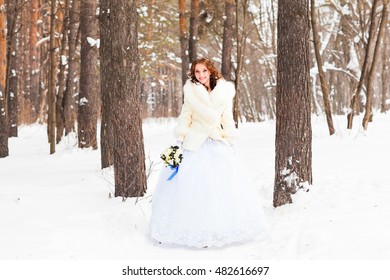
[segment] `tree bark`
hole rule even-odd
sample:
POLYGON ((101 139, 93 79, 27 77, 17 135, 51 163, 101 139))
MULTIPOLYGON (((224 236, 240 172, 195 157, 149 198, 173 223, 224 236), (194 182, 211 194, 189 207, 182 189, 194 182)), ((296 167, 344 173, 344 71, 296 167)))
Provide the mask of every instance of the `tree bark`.
POLYGON ((179 7, 179 29, 180 27, 179 37, 181 49, 181 55, 182 77, 182 85, 184 86, 185 83, 188 78, 187 73, 189 69, 189 64, 190 66, 188 51, 189 46, 188 35, 186 23, 186 18, 185 14, 186 10, 186 1, 184 0, 180 0, 178 1, 179 7))
POLYGON ((311 122, 311 101, 309 77, 309 0, 278 0, 278 45, 277 52, 278 60, 277 64, 276 125, 274 197, 273 203, 274 207, 280 206, 292 202, 292 195, 300 188, 312 184, 312 148, 311 143, 312 139, 311 122))
POLYGON ((247 37, 247 33, 246 26, 247 20, 248 0, 243 0, 241 5, 242 7, 242 29, 241 34, 239 28, 239 2, 237 2, 236 9, 236 29, 237 51, 237 65, 235 73, 235 78, 236 76, 235 82, 236 94, 233 101, 233 117, 235 122, 235 126, 238 127, 239 118, 240 118, 239 102, 241 98, 241 72, 243 67, 244 55, 246 47, 247 37))
POLYGON ((378 64, 380 47, 384 31, 386 27, 387 21, 387 14, 388 16, 387 7, 387 1, 384 1, 381 20, 378 33, 374 51, 371 67, 369 71, 367 82, 366 100, 365 111, 362 124, 364 129, 367 130, 368 124, 372 119, 373 114, 372 111, 372 105, 373 87, 377 66, 378 64))
POLYGON ((389 38, 390 40, 389 33, 389 29, 385 28, 383 36, 383 42, 384 42, 382 50, 382 85, 381 106, 381 113, 383 113, 387 111, 390 105, 386 104, 387 97, 389 93, 389 73, 390 75, 389 66, 389 38))
POLYGON ((18 92, 17 88, 18 82, 18 61, 17 38, 17 34, 16 32, 17 28, 18 10, 19 0, 7 0, 7 27, 8 31, 7 38, 7 66, 6 89, 6 93, 8 97, 8 115, 9 133, 9 137, 18 137, 18 92))
POLYGON ((189 58, 190 62, 191 62, 197 58, 197 39, 198 35, 199 19, 199 0, 191 0, 191 9, 190 24, 189 45, 189 58))
POLYGON ((56 0, 51 0, 51 4, 50 27, 50 62, 49 79, 48 102, 49 111, 48 114, 48 135, 50 146, 50 154, 56 153, 55 152, 56 138, 55 134, 56 130, 56 117, 55 112, 56 106, 55 102, 56 96, 56 87, 55 89, 56 81, 56 55, 55 36, 56 4, 56 0))
MULTIPOLYGON (((45 43, 41 43, 39 47, 40 57, 39 61, 40 65, 40 70, 42 74, 39 81, 40 85, 39 89, 40 89, 38 114, 38 118, 37 123, 42 124, 47 123, 47 118, 48 114, 47 108, 48 102, 49 72, 50 65, 49 64, 50 57, 49 52, 49 44, 45 43)), ((39 31, 45 38, 49 37, 50 21, 50 1, 45 1, 45 12, 42 23, 39 26, 39 31)), ((19 80, 23 79, 22 78, 20 70, 19 76, 19 80)), ((40 0, 40 5, 43 6, 43 0, 40 0)), ((22 49, 18 48, 20 53, 22 53, 22 49)))
MULTIPOLYGON (((340 16, 340 20, 338 26, 338 30, 336 30, 336 24, 334 24, 334 30, 327 31, 329 32, 337 34, 333 44, 334 47, 332 52, 330 63, 337 65, 341 68, 347 69, 349 63, 355 54, 354 47, 359 49, 359 45, 353 42, 354 38, 360 37, 358 28, 351 24, 359 22, 356 12, 353 11, 353 6, 351 1, 342 0, 339 5, 334 4, 334 1, 329 1, 330 6, 334 9, 334 17, 337 12, 340 16), (340 52, 344 55, 339 55, 340 52)), ((329 83, 333 93, 333 114, 343 114, 345 109, 349 105, 345 105, 352 99, 345 92, 354 93, 357 87, 357 82, 345 75, 335 75, 335 71, 331 71, 329 75, 329 83)), ((355 104, 355 112, 360 112, 361 104, 361 95, 358 95, 355 104)), ((357 76, 360 75, 360 70, 356 71, 353 68, 348 70, 357 76)), ((357 6, 359 6, 363 1, 358 1, 357 6)))
POLYGON ((113 144, 114 134, 113 110, 112 99, 112 90, 110 85, 112 61, 111 58, 112 45, 110 21, 111 17, 111 0, 100 0, 100 21, 99 19, 100 27, 100 76, 101 84, 102 106, 101 131, 100 139, 101 159, 101 165, 102 169, 113 165, 114 161, 114 148, 113 144))
POLYGON ((311 0, 311 19, 313 35, 315 53, 320 80, 323 95, 323 99, 328 127, 330 135, 333 135, 335 131, 333 123, 331 109, 330 100, 330 96, 328 84, 326 80, 325 73, 322 66, 323 64, 322 58, 320 52, 320 44, 319 31, 317 25, 317 19, 315 11, 315 0, 311 0))
POLYGON ((64 101, 65 81, 66 83, 65 76, 65 71, 67 63, 63 62, 63 57, 66 57, 66 51, 69 27, 69 0, 65 0, 64 7, 64 12, 62 36, 61 41, 60 59, 59 68, 59 79, 58 77, 59 82, 57 98, 56 103, 56 126, 57 130, 56 141, 57 145, 61 141, 63 134, 65 126, 64 109, 64 101))
POLYGON ((8 127, 7 106, 6 83, 6 52, 7 48, 6 33, 6 11, 4 3, 4 0, 0 0, 0 158, 6 157, 9 155, 8 140, 8 127))
POLYGON ((112 117, 114 121, 114 163, 115 185, 115 196, 128 197, 136 197, 143 196, 146 190, 145 158, 143 141, 142 124, 140 113, 140 67, 139 63, 137 21, 138 21, 137 10, 137 0, 118 0, 114 2, 111 0, 109 22, 112 49, 107 59, 110 59, 109 70, 109 81, 110 91, 112 95, 113 104, 112 117), (118 30, 118 26, 123 27, 118 30))
POLYGON ((78 38, 79 19, 80 7, 80 0, 73 0, 72 3, 69 18, 70 16, 69 29, 69 35, 68 42, 69 46, 68 55, 68 73, 66 81, 66 89, 64 95, 64 111, 65 131, 65 135, 73 131, 76 118, 76 108, 77 108, 74 95, 75 83, 74 81, 77 76, 77 70, 76 49, 78 38))
POLYGON ((80 77, 80 88, 78 110, 78 144, 79 148, 85 148, 92 147, 93 149, 97 149, 97 140, 96 136, 97 130, 97 107, 99 92, 99 81, 97 65, 98 59, 98 49, 95 42, 91 42, 98 39, 98 21, 96 15, 97 4, 96 0, 81 0, 80 11, 81 43, 81 54, 80 77))
POLYGON ((348 115, 347 118, 348 122, 347 123, 347 129, 352 129, 354 113, 356 105, 356 99, 358 99, 361 93, 364 83, 366 79, 369 66, 369 62, 368 62, 372 47, 373 47, 375 32, 376 32, 375 27, 375 23, 376 11, 378 3, 378 0, 374 0, 372 5, 371 16, 370 21, 371 19, 368 41, 366 48, 363 64, 361 74, 358 85, 356 91, 352 97, 351 99, 351 103, 350 107, 351 111, 348 115))
POLYGON ((30 92, 30 79, 31 67, 29 59, 30 58, 29 35, 29 27, 30 23, 29 16, 29 2, 25 2, 22 6, 21 11, 21 33, 22 33, 20 45, 21 47, 21 54, 20 61, 21 59, 20 68, 20 74, 21 76, 19 88, 20 96, 21 94, 19 101, 23 101, 20 104, 20 111, 23 113, 19 115, 22 123, 30 124, 34 122, 33 114, 33 107, 30 92))
POLYGON ((37 120, 39 111, 39 93, 40 95, 39 86, 40 75, 39 62, 39 49, 37 45, 39 32, 38 31, 39 5, 39 1, 31 1, 30 17, 30 21, 29 38, 30 39, 29 46, 29 63, 30 73, 29 88, 30 98, 32 109, 32 121, 34 122, 37 120))
POLYGON ((225 16, 226 18, 224 22, 223 40, 222 49, 222 64, 221 71, 224 78, 229 81, 231 80, 231 63, 233 43, 234 23, 234 10, 235 0, 225 0, 225 16))

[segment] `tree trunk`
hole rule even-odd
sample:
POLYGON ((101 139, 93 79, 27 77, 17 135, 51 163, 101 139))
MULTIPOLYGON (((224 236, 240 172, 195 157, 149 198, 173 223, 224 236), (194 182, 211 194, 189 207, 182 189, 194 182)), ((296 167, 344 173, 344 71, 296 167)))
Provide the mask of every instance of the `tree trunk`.
MULTIPOLYGON (((337 34, 336 41, 339 44, 335 44, 337 50, 335 50, 333 56, 336 61, 331 63, 338 65, 347 70, 349 62, 350 62, 356 54, 355 45, 359 51, 360 48, 353 41, 357 36, 361 37, 358 30, 351 25, 352 22, 358 22, 358 19, 351 6, 351 1, 345 1, 341 3, 343 6, 343 11, 340 11, 340 29, 337 31, 335 30, 337 34), (341 52, 344 55, 337 55, 341 52)), ((343 75, 337 75, 337 83, 335 84, 336 88, 334 90, 334 97, 338 105, 333 111, 334 112, 339 111, 339 114, 343 114, 348 102, 351 97, 344 93, 353 93, 357 88, 357 83, 355 80, 343 75)), ((362 97, 360 93, 355 100, 355 111, 358 115, 362 110, 362 97)), ((360 74, 360 70, 354 69, 350 69, 350 72, 354 74, 357 78, 360 74)), ((362 1, 358 1, 357 6, 361 5, 362 1)), ((335 2, 333 1, 329 3, 335 2)))
MULTIPOLYGON (((40 94, 39 93, 40 100, 39 98, 38 118, 37 123, 42 124, 47 123, 47 108, 48 102, 49 68, 50 68, 49 63, 49 44, 45 43, 41 43, 39 47, 40 56, 39 60, 41 75, 39 75, 40 81, 39 80, 40 88, 39 86, 40 94)), ((40 0, 40 7, 45 6, 45 14, 42 22, 39 26, 39 31, 44 37, 48 37, 50 22, 50 2, 48 1, 42 2, 45 0, 40 0)))
POLYGON ((114 161, 114 148, 113 144, 114 136, 114 125, 112 116, 113 108, 111 95, 113 94, 110 84, 111 84, 111 68, 112 63, 111 57, 112 45, 110 21, 111 15, 111 0, 100 0, 100 50, 100 76, 101 84, 102 106, 101 131, 100 141, 101 157, 101 165, 102 169, 113 165, 114 161))
POLYGON ((197 58, 197 39, 198 35, 199 19, 199 0, 191 0, 191 9, 190 24, 189 45, 189 58, 190 62, 191 62, 197 58))
POLYGON ((49 79, 48 102, 49 111, 48 114, 48 135, 50 146, 50 154, 55 153, 56 138, 55 134, 56 126, 56 117, 55 112, 56 106, 55 102, 56 96, 56 87, 55 89, 56 81, 56 55, 55 36, 56 4, 56 0, 51 0, 51 5, 50 28, 50 62, 49 79))
POLYGON ((76 117, 76 108, 77 108, 74 95, 75 82, 74 81, 77 76, 76 73, 77 72, 76 68, 78 63, 76 59, 77 34, 78 34, 80 6, 80 0, 73 0, 70 12, 69 31, 69 35, 68 42, 69 46, 68 57, 68 74, 66 82, 66 89, 64 95, 64 111, 65 131, 65 135, 73 131, 76 117))
POLYGON ((8 115, 9 133, 9 137, 18 137, 18 92, 17 88, 18 82, 18 66, 17 33, 15 32, 17 29, 18 10, 19 0, 7 0, 7 26, 8 31, 7 38, 7 62, 6 93, 8 97, 8 115))
POLYGON ((236 94, 233 101, 233 117, 235 122, 235 126, 238 127, 239 117, 240 119, 239 105, 239 101, 241 97, 241 73, 243 66, 244 55, 246 46, 247 38, 247 33, 246 26, 247 18, 248 0, 243 0, 241 6, 242 4, 242 30, 240 35, 239 24, 239 13, 240 9, 239 8, 239 2, 237 2, 236 7, 236 29, 237 51, 237 65, 235 73, 236 78, 235 82, 236 94))
POLYGON ((61 44, 59 70, 59 79, 58 77, 59 82, 57 98, 56 103, 56 126, 57 130, 56 141, 57 145, 61 141, 63 134, 65 125, 64 110, 64 101, 65 81, 66 83, 65 76, 65 71, 67 63, 62 59, 66 56, 66 50, 69 27, 69 0, 65 0, 64 7, 63 29, 62 32, 61 44))
POLYGON ((7 48, 6 33, 6 12, 4 4, 4 0, 0 0, 0 158, 6 157, 9 155, 8 142, 8 129, 7 106, 6 83, 6 52, 7 48))
POLYGON ((356 91, 352 97, 351 99, 351 103, 350 107, 351 111, 348 115, 347 118, 348 122, 347 123, 347 129, 352 129, 354 113, 356 105, 356 99, 358 99, 361 93, 367 74, 369 65, 368 66, 368 62, 371 51, 372 47, 373 49, 374 38, 376 30, 375 29, 375 25, 376 9, 378 4, 378 0, 374 0, 372 6, 371 16, 370 21, 371 19, 369 34, 368 38, 368 42, 366 48, 363 64, 361 74, 358 85, 356 91))
POLYGON ((20 72, 21 78, 19 87, 20 97, 19 101, 21 101, 20 106, 21 115, 20 115, 22 123, 30 124, 34 121, 33 116, 33 109, 30 92, 30 78, 31 68, 29 59, 30 55, 29 54, 30 50, 29 45, 29 27, 30 23, 29 16, 29 2, 25 2, 21 9, 21 40, 20 44, 21 48, 20 67, 20 72))
POLYGON ((272 41, 272 53, 275 54, 277 53, 277 27, 275 23, 277 21, 275 13, 275 9, 276 11, 274 4, 277 1, 271 1, 270 15, 268 16, 271 29, 272 41))
POLYGON ((186 23, 186 15, 185 17, 186 7, 185 0, 179 0, 179 21, 180 25, 179 26, 180 28, 179 37, 181 49, 181 53, 182 79, 182 85, 184 86, 185 83, 188 78, 187 73, 189 69, 190 61, 189 63, 188 46, 189 42, 188 39, 188 35, 186 23))
POLYGON ((222 64, 221 71, 224 78, 229 81, 231 80, 231 63, 233 43, 234 23, 234 10, 235 0, 225 0, 225 16, 223 36, 222 53, 222 64))
POLYGON ((311 19, 313 35, 314 43, 314 47, 317 64, 323 96, 323 99, 328 127, 330 135, 333 135, 335 131, 333 123, 330 102, 330 96, 328 84, 326 80, 325 73, 322 66, 323 64, 322 58, 320 52, 320 41, 317 24, 317 20, 315 12, 315 0, 311 0, 311 19))
POLYGON ((390 105, 386 104, 387 97, 389 93, 389 73, 390 75, 389 66, 389 38, 390 40, 389 33, 389 29, 385 28, 384 32, 385 32, 383 36, 384 36, 383 41, 384 42, 382 52, 382 85, 381 106, 381 113, 383 113, 387 111, 390 105))
POLYGON ((312 139, 311 122, 311 98, 309 86, 309 34, 310 30, 309 23, 309 0, 278 0, 278 46, 277 51, 278 61, 277 65, 276 124, 275 157, 275 169, 274 198, 273 202, 274 208, 292 202, 292 195, 300 188, 312 184, 312 150, 311 143, 312 139))
POLYGON ((365 112, 362 125, 365 130, 367 130, 368 124, 372 119, 372 101, 374 81, 379 58, 380 45, 382 40, 383 34, 385 30, 387 22, 387 1, 384 1, 382 15, 376 42, 372 61, 371 68, 368 75, 367 84, 366 99, 365 112))
POLYGON ((96 0, 81 0, 80 11, 81 43, 80 85, 80 88, 78 110, 78 146, 81 148, 85 148, 92 147, 93 149, 97 149, 97 140, 96 136, 97 130, 97 107, 99 87, 99 81, 97 65, 98 59, 98 49, 96 43, 91 40, 98 40, 98 22, 96 15, 97 4, 96 0))
POLYGON ((38 31, 39 6, 39 1, 31 1, 30 18, 30 23, 29 36, 30 40, 29 45, 29 59, 30 75, 29 88, 30 98, 32 109, 32 121, 34 122, 37 120, 39 111, 39 77, 40 73, 39 68, 39 49, 37 45, 39 32, 38 31))
POLYGON ((143 196, 146 190, 145 156, 144 151, 142 127, 142 121, 140 115, 140 82, 137 23, 138 19, 137 12, 137 0, 118 0, 114 2, 111 1, 111 14, 109 18, 110 24, 111 45, 112 49, 107 59, 110 59, 109 70, 109 85, 114 107, 112 111, 114 123, 114 163, 115 185, 115 196, 130 197, 136 197, 143 196), (118 30, 118 26, 123 27, 118 30))

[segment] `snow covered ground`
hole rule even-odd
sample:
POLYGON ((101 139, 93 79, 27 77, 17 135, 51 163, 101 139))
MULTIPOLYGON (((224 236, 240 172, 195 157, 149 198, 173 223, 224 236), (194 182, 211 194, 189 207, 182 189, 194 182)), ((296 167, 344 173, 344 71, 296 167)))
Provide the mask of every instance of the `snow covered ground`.
POLYGON ((148 166, 152 162, 153 171, 149 177, 147 194, 143 198, 122 200, 108 195, 114 191, 112 169, 100 170, 100 151, 78 149, 76 136, 70 135, 59 144, 55 155, 50 155, 46 135, 46 127, 37 125, 20 127, 18 138, 10 138, 10 157, 0 159, 0 260, 83 260, 87 259, 98 260, 175 260, 259 260, 390 260, 390 190, 389 186, 390 162, 390 115, 376 114, 367 131, 361 130, 361 117, 355 117, 353 131, 346 130, 346 117, 334 117, 336 135, 329 137, 325 118, 313 116, 313 185, 308 192, 298 192, 293 198, 295 203, 274 209, 272 203, 274 172, 274 141, 275 121, 240 125, 241 141, 234 147, 244 159, 262 198, 269 225, 268 233, 251 242, 215 249, 190 249, 182 247, 165 247, 154 244, 147 238, 147 229, 154 187, 161 164, 159 155, 170 143, 175 143, 172 132, 176 120, 145 120, 144 125, 145 148, 148 166))

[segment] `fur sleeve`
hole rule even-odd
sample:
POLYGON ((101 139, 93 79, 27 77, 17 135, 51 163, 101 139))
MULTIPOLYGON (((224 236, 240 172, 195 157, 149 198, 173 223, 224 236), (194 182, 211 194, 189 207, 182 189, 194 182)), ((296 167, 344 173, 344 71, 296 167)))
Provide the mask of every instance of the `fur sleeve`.
POLYGON ((181 112, 178 118, 178 124, 175 128, 174 131, 174 135, 178 141, 183 141, 187 133, 192 122, 192 116, 193 112, 188 103, 189 102, 184 101, 181 112))

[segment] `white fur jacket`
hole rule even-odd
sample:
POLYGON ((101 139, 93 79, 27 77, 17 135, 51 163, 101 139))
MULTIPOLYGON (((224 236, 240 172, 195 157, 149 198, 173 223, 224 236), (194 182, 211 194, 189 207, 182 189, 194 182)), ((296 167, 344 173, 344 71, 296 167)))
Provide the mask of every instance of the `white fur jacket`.
POLYGON ((180 116, 178 118, 178 124, 174 131, 176 139, 183 142, 183 149, 197 151, 205 140, 209 137, 213 139, 222 141, 228 144, 233 144, 237 137, 237 130, 234 123, 232 110, 233 106, 233 98, 235 94, 234 85, 230 82, 220 79, 217 83, 216 87, 209 93, 202 84, 196 84, 188 80, 184 87, 184 102, 180 116))

